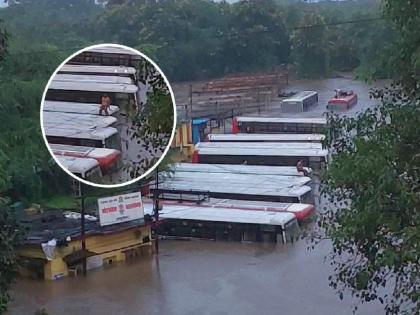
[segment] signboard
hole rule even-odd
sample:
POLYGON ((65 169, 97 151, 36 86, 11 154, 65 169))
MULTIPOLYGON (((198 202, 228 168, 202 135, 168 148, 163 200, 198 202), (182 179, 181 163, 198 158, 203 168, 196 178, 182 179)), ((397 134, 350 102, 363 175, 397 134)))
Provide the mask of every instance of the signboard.
POLYGON ((132 193, 102 198, 98 199, 99 217, 100 225, 102 226, 114 224, 144 218, 144 210, 140 191, 134 193, 132 193))

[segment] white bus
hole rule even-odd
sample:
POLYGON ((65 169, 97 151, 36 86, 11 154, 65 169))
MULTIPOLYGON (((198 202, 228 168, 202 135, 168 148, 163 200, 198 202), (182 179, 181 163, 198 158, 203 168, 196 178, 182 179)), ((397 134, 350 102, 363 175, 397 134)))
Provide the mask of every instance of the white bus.
POLYGON ((141 56, 129 50, 117 47, 98 47, 83 52, 72 58, 69 62, 71 64, 82 64, 114 66, 136 66, 142 58, 141 56))
MULTIPOLYGON (((183 163, 177 163, 171 165, 170 169, 174 172, 189 172, 212 173, 221 173, 244 174, 269 175, 275 176, 277 175, 290 176, 301 176, 297 171, 296 166, 275 166, 253 165, 218 164, 183 163)), ((306 168, 305 169, 310 173, 310 169, 306 168)))
POLYGON ((198 148, 237 148, 239 149, 252 148, 264 150, 267 149, 322 149, 322 143, 302 142, 287 142, 283 143, 275 142, 218 142, 198 142, 195 147, 198 148))
POLYGON ((325 135, 321 134, 261 134, 257 133, 253 134, 241 133, 236 134, 211 134, 207 135, 207 140, 211 142, 308 142, 321 143, 325 139, 325 135))
POLYGON ((98 162, 101 169, 103 173, 110 173, 118 169, 121 157, 121 153, 119 150, 104 148, 87 147, 83 146, 77 146, 58 144, 49 144, 50 147, 54 154, 58 156, 66 156, 82 158, 89 158, 94 159, 98 162))
MULTIPOLYGON (((243 241, 262 241, 267 240, 275 242, 289 243, 298 237, 299 227, 295 215, 292 213, 277 211, 261 211, 257 209, 246 209, 239 207, 230 207, 201 205, 185 203, 179 204, 168 203, 164 202, 160 217, 159 234, 168 237, 194 238, 220 240, 243 241)), ((149 202, 144 203, 145 212, 149 214, 153 214, 153 203, 149 202)))
POLYGON ((134 67, 116 66, 111 66, 89 65, 84 65, 66 64, 59 69, 58 73, 65 74, 71 74, 90 75, 113 76, 125 77, 132 78, 133 82, 137 82, 136 70, 134 67))
POLYGON ((289 98, 284 99, 282 102, 282 111, 285 112, 301 112, 308 111, 310 107, 315 105, 318 104, 318 93, 315 91, 302 91, 289 98))
POLYGON ((304 134, 322 134, 326 126, 326 118, 281 118, 259 117, 234 117, 232 123, 232 134, 241 133, 281 133, 304 134))
POLYGON ((86 82, 89 83, 93 82, 100 83, 125 84, 131 85, 135 83, 133 81, 131 78, 125 77, 112 76, 92 75, 88 75, 66 74, 56 74, 54 77, 53 81, 66 82, 78 82, 82 83, 86 82))
MULTIPOLYGON (((211 181, 206 181, 198 179, 185 179, 180 178, 179 180, 167 180, 159 184, 159 190, 162 194, 162 199, 182 199, 190 194, 194 191, 199 191, 206 192, 211 198, 266 201, 298 203, 305 203, 314 204, 314 199, 310 186, 283 182, 279 182, 279 188, 267 181, 260 181, 256 187, 253 182, 249 183, 237 181, 233 178, 227 183, 211 181)), ((151 191, 155 191, 155 188, 151 188, 151 191)))
POLYGON ((57 112, 43 111, 43 124, 45 128, 45 126, 62 128, 80 128, 85 127, 85 129, 93 130, 96 129, 108 127, 115 126, 117 122, 117 118, 112 116, 105 116, 93 115, 74 113, 67 113, 57 112))
POLYGON ((243 174, 225 173, 217 172, 213 173, 203 172, 185 172, 179 171, 174 173, 170 173, 166 172, 160 173, 160 177, 161 181, 170 182, 194 182, 215 184, 222 183, 227 186, 232 185, 246 189, 253 186, 257 187, 262 187, 266 186, 269 191, 271 186, 277 188, 285 188, 295 186, 301 186, 307 184, 312 180, 309 177, 301 176, 269 175, 265 174, 243 174))
POLYGON ((57 81, 53 80, 50 84, 47 91, 45 99, 53 101, 61 101, 87 103, 100 103, 102 95, 107 94, 111 99, 111 103, 120 107, 125 106, 131 102, 137 106, 137 95, 138 87, 135 85, 119 84, 107 83, 87 82, 57 81))
POLYGON ((93 182, 97 182, 102 176, 102 173, 99 164, 95 159, 87 158, 70 157, 70 156, 55 155, 55 157, 60 163, 64 167, 72 173, 81 178, 86 179, 93 182))
POLYGON ((120 150, 120 141, 118 131, 116 128, 110 127, 94 129, 86 129, 86 127, 74 126, 73 128, 63 127, 65 128, 44 126, 44 130, 48 143, 63 144, 78 146, 82 146, 113 149, 120 150))
POLYGON ((320 149, 289 149, 267 148, 263 149, 257 148, 243 148, 241 149, 232 147, 228 148, 199 148, 201 147, 195 149, 192 158, 192 163, 221 164, 239 164, 256 165, 279 166, 296 166, 298 161, 302 160, 305 166, 317 170, 323 169, 326 165, 328 158, 328 150, 320 149))
MULTIPOLYGON (((99 115, 100 104, 85 103, 69 102, 51 101, 45 100, 43 103, 43 112, 48 112, 72 113, 76 114, 99 115)), ((119 108, 115 105, 111 105, 108 109, 108 113, 111 115, 115 115, 119 112, 119 108)))

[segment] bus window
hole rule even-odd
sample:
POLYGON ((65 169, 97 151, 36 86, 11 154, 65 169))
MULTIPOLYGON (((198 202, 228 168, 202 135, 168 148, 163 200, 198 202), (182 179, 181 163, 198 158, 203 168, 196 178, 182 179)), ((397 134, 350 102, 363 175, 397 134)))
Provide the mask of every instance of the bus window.
POLYGON ((285 239, 284 242, 287 243, 292 243, 298 240, 298 239, 300 235, 300 229, 298 223, 296 219, 294 219, 286 224, 284 228, 284 235, 285 239))
POLYGON ((314 204, 314 197, 313 192, 314 191, 310 190, 300 197, 300 203, 307 204, 314 204))
POLYGON ((95 167, 87 172, 86 171, 85 178, 92 182, 100 182, 100 178, 102 177, 102 173, 99 165, 95 167))
POLYGON ((107 148, 120 150, 121 149, 120 144, 120 140, 118 134, 115 134, 105 140, 105 147, 107 148))
POLYGON ((89 147, 93 147, 102 148, 103 146, 102 141, 98 140, 88 139, 76 139, 76 141, 79 140, 78 143, 80 144, 74 144, 77 145, 89 147))

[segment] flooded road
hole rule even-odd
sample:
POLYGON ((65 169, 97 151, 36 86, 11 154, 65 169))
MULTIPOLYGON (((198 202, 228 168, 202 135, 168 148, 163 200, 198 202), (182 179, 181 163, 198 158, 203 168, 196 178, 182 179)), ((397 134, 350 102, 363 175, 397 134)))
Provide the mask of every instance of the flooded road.
MULTIPOLYGON (((10 306, 9 314, 32 314, 37 308, 45 307, 50 314, 100 315, 107 314, 133 315, 142 314, 165 314, 169 315, 194 314, 276 314, 300 315, 352 314, 351 307, 355 301, 347 299, 340 301, 338 297, 328 286, 327 280, 330 270, 330 265, 323 260, 329 249, 328 243, 322 244, 314 251, 307 251, 307 244, 303 241, 287 246, 272 244, 200 241, 164 241, 160 242, 161 249, 158 261, 154 258, 144 258, 133 263, 90 272, 86 278, 67 278, 54 282, 46 282, 24 279, 20 279, 13 289, 14 302, 10 306)), ((360 307, 358 314, 383 314, 380 304, 370 304, 360 307)))
POLYGON ((389 82, 385 80, 378 81, 371 84, 367 84, 362 81, 358 81, 346 78, 332 78, 334 79, 316 80, 307 80, 291 81, 286 90, 295 91, 312 90, 318 92, 319 99, 319 103, 306 112, 300 113, 283 113, 280 108, 281 102, 280 97, 274 100, 271 105, 261 110, 261 116, 272 117, 322 117, 323 113, 326 112, 326 106, 329 99, 335 95, 334 89, 338 89, 353 90, 358 96, 358 103, 348 111, 339 112, 340 115, 355 116, 357 113, 377 104, 378 104, 378 101, 369 97, 369 92, 371 88, 382 88, 389 82))
MULTIPOLYGON (((328 315, 352 315, 352 306, 358 301, 350 299, 347 295, 342 302, 338 296, 328 285, 328 277, 333 270, 325 256, 330 252, 330 243, 325 241, 312 251, 307 250, 308 245, 303 239, 292 245, 285 245, 270 243, 250 243, 199 241, 166 241, 160 241, 160 251, 159 258, 149 257, 120 266, 116 266, 89 272, 87 277, 74 278, 70 277, 54 282, 48 282, 37 280, 19 279, 13 287, 12 295, 14 299, 7 314, 13 315, 34 313, 36 309, 45 307, 49 314, 96 315, 113 314, 126 315, 149 314, 185 315, 202 314, 247 314, 328 315)), ((291 82, 289 90, 318 90, 320 102, 312 111, 289 116, 320 117, 324 111, 327 101, 333 94, 336 88, 353 89, 359 96, 359 103, 345 114, 351 115, 378 102, 369 98, 369 86, 361 82, 342 79, 291 82)), ((384 314, 382 306, 376 302, 359 306, 357 314, 384 314)), ((278 117, 287 116, 280 111, 278 102, 263 110, 260 115, 278 117)))

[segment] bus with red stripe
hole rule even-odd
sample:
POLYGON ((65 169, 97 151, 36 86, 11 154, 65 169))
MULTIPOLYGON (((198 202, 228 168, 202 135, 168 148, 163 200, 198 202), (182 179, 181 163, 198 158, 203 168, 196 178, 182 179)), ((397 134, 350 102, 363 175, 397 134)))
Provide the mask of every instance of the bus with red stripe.
POLYGON ((60 144, 50 144, 50 148, 56 156, 68 156, 82 158, 89 158, 93 159, 97 161, 103 173, 109 173, 115 171, 119 166, 121 159, 121 153, 119 150, 104 148, 100 148, 81 146, 76 146, 60 144))

